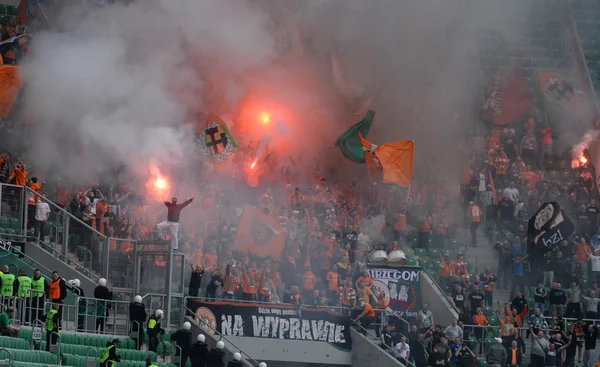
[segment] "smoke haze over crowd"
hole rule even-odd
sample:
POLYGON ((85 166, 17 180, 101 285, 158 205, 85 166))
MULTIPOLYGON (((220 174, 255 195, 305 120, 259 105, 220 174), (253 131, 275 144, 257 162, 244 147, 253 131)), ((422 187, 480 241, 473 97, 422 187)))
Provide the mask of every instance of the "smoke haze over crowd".
MULTIPOLYGON (((386 0, 367 2, 357 0, 341 1, 280 2, 273 4, 267 1, 180 1, 175 5, 167 1, 152 0, 97 9, 67 8, 55 16, 54 30, 39 33, 24 73, 28 83, 25 93, 28 119, 36 121, 36 128, 31 132, 28 149, 40 166, 58 167, 72 179, 89 176, 107 163, 122 162, 134 167, 155 158, 160 164, 193 164, 195 160, 193 141, 194 127, 182 123, 192 122, 197 112, 239 115, 240 105, 249 92, 271 97, 286 113, 294 135, 286 147, 295 155, 314 155, 331 146, 339 134, 361 118, 349 116, 349 102, 339 95, 331 78, 331 50, 335 49, 343 65, 347 80, 366 89, 364 98, 379 88, 384 88, 381 97, 374 105, 377 115, 369 136, 375 144, 402 139, 415 139, 417 166, 434 158, 441 175, 453 180, 459 163, 454 159, 457 125, 477 117, 473 98, 488 76, 481 77, 471 64, 477 58, 476 37, 490 27, 489 18, 506 19, 519 25, 527 13, 504 5, 490 15, 490 7, 482 8, 459 1, 428 0, 409 4, 386 0), (295 43, 292 52, 283 55, 275 50, 277 25, 282 23, 295 28, 309 40, 311 51, 300 55, 295 43), (86 148, 82 153, 73 147, 80 143, 86 148)), ((321 157, 322 161, 343 159, 337 151, 325 150, 332 153, 321 157)), ((354 166, 357 175, 363 173, 363 167, 354 166)), ((510 31, 498 28, 497 33, 510 31)))

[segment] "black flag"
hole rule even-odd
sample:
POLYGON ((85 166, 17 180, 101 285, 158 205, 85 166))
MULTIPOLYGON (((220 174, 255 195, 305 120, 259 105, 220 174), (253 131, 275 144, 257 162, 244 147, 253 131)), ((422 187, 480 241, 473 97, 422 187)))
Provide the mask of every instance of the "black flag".
POLYGON ((572 221, 570 220, 557 202, 547 202, 542 205, 530 219, 528 225, 528 251, 531 258, 541 257, 547 252, 551 250, 574 233, 575 227, 572 221))

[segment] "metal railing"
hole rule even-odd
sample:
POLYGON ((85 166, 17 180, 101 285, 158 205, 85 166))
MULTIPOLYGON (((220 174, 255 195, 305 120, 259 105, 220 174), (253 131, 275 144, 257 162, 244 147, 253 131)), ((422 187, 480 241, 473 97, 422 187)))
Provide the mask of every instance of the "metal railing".
MULTIPOLYGON (((195 317, 188 317, 198 326, 202 329, 207 333, 214 336, 214 335, 218 336, 219 341, 223 340, 236 349, 244 356, 244 359, 251 361, 255 366, 259 366, 259 362, 257 361, 228 339, 224 335, 204 321, 199 319, 195 317)), ((194 314, 191 310, 185 307, 186 311, 192 314, 194 314)))
POLYGON ((366 339, 370 341, 374 345, 383 351, 391 355, 401 366, 406 367, 417 367, 413 363, 409 361, 405 364, 398 360, 398 355, 396 351, 392 348, 381 341, 381 338, 379 338, 369 330, 365 328, 357 321, 356 321, 351 324, 361 330, 366 339), (378 343, 374 343, 375 340, 378 343), (370 338, 367 337, 368 334, 370 338))
MULTIPOLYGON (((212 298, 202 297, 195 297, 185 296, 184 299, 184 304, 187 305, 189 301, 193 301, 195 300, 205 302, 227 302, 243 304, 247 304, 266 305, 271 306, 276 305, 293 306, 292 304, 278 303, 271 302, 251 301, 242 300, 236 299, 212 298)), ((331 312, 336 313, 340 315, 347 316, 351 314, 351 309, 347 307, 339 306, 320 306, 304 305, 300 305, 300 308, 323 309, 329 310, 331 312)))
POLYGON ((78 297, 76 301, 77 308, 76 313, 78 331, 92 332, 96 333, 112 335, 120 335, 125 336, 129 335, 130 326, 129 313, 129 302, 125 301, 104 300, 88 297, 78 297))

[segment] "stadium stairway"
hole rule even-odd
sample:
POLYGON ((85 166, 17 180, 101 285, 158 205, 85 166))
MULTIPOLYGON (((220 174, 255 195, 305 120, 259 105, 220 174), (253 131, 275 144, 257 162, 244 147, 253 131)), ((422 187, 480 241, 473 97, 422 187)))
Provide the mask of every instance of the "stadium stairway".
POLYGON ((600 29, 598 26, 598 19, 600 19, 600 2, 593 0, 570 0, 569 2, 571 11, 589 72, 591 81, 597 97, 600 90, 600 29))

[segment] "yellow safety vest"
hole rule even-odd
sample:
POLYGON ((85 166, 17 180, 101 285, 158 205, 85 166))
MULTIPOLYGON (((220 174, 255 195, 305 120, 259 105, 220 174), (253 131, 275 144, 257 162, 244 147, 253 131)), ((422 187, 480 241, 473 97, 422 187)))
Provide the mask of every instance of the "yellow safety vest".
POLYGON ((12 296, 13 294, 13 290, 15 278, 15 276, 11 274, 2 274, 0 277, 2 280, 2 288, 0 291, 0 295, 7 296, 12 296))
POLYGON ((29 288, 30 290, 32 284, 32 280, 30 277, 26 276, 20 276, 17 278, 19 286, 17 292, 17 296, 19 297, 23 297, 29 294, 29 288))

